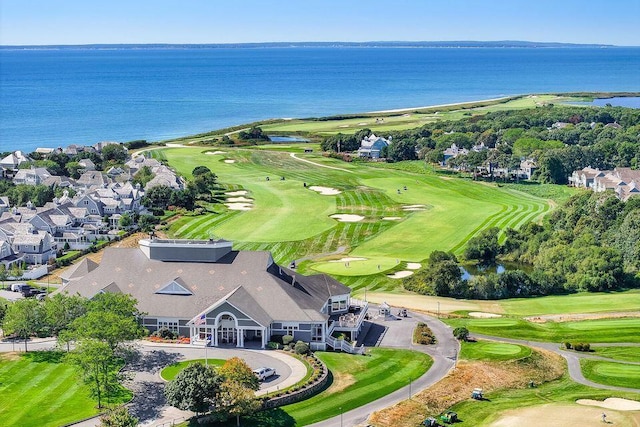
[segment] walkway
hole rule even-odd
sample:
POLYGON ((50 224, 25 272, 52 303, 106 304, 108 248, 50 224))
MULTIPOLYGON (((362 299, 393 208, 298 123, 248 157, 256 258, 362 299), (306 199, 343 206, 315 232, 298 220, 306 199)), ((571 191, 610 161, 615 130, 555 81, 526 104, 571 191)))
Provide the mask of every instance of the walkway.
POLYGON ((622 362, 617 360, 591 355, 590 354, 564 350, 559 347, 560 344, 545 342, 522 340, 476 334, 471 335, 476 338, 508 343, 518 344, 545 349, 555 353, 563 357, 567 362, 569 375, 573 381, 583 385, 599 389, 640 393, 640 389, 612 386, 596 383, 585 378, 581 370, 580 363, 580 359, 586 358, 606 361, 620 363, 639 364, 632 362, 622 362))
POLYGON ((397 318, 390 316, 383 320, 375 321, 388 328, 382 339, 381 347, 411 349, 429 354, 433 358, 434 362, 432 366, 424 375, 392 393, 368 404, 344 413, 340 415, 311 425, 311 427, 321 427, 354 426, 365 422, 371 413, 391 406, 407 399, 412 395, 428 388, 442 379, 454 368, 460 346, 453 336, 451 328, 433 317, 410 312, 408 318, 397 318), (412 332, 418 322, 424 322, 430 327, 437 339, 437 344, 432 346, 414 345, 412 341, 412 332))

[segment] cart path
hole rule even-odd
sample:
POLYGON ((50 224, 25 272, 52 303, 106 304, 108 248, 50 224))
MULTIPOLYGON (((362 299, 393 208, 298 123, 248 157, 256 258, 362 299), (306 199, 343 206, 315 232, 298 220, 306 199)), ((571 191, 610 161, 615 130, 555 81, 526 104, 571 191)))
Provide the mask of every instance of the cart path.
MULTIPOLYGON (((587 386, 600 389, 629 392, 640 393, 640 389, 612 386, 596 383, 585 378, 581 370, 580 363, 580 359, 593 359, 602 360, 619 363, 628 363, 612 359, 590 355, 587 353, 572 352, 560 349, 559 344, 555 343, 514 339, 471 333, 472 337, 477 338, 500 342, 525 345, 525 346, 536 347, 551 351, 563 357, 567 362, 569 375, 574 382, 587 386)), ((629 364, 639 364, 637 363, 629 362, 629 364)))

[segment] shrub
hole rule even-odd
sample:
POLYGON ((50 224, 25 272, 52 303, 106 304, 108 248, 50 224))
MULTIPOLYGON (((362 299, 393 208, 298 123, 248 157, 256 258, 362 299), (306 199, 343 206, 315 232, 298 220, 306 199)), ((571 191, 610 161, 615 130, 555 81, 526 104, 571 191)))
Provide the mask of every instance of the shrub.
POLYGON ((162 337, 160 338, 171 340, 176 338, 176 334, 173 332, 165 328, 161 328, 159 331, 158 336, 162 337))
POLYGON ((583 351, 583 347, 582 343, 574 343, 573 346, 574 350, 579 351, 583 351))
POLYGON ((590 344, 588 343, 583 343, 583 351, 588 352, 590 351, 590 344))
POLYGON ((572 346, 570 342, 565 342, 564 344, 566 349, 572 349, 572 346))
POLYGON ((454 329, 453 334, 455 338, 461 341, 467 341, 469 336, 469 332, 467 328, 465 327, 458 327, 454 329))
POLYGON ((282 336, 282 343, 285 345, 287 345, 293 342, 294 337, 290 335, 286 335, 282 336))
POLYGON ((276 342, 270 341, 267 343, 267 347, 271 349, 278 349, 280 348, 280 344, 276 342))
POLYGON ((297 341, 294 347, 295 351, 295 353, 300 355, 307 354, 309 351, 309 345, 306 343, 302 341, 297 341))

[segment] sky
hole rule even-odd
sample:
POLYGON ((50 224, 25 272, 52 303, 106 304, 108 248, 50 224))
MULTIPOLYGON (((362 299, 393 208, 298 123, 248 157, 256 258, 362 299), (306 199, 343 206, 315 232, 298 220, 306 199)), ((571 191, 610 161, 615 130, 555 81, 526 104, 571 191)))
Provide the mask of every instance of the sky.
POLYGON ((386 41, 517 40, 547 42, 590 43, 640 46, 640 0, 505 0, 227 0, 104 0, 100 1, 78 0, 0 0, 0 45, 163 43, 217 43, 335 41, 386 41))

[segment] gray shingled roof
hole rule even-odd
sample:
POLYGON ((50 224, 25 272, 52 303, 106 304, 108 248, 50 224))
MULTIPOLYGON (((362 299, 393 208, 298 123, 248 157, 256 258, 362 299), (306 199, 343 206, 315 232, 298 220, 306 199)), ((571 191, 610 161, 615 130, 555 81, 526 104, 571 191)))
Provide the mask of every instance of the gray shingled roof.
POLYGON ((330 295, 348 294, 351 289, 324 275, 306 277, 274 264, 269 252, 233 251, 214 263, 170 262, 148 259, 139 248, 106 248, 100 266, 80 279, 72 281, 61 289, 71 294, 79 293, 90 298, 109 286, 114 286, 138 299, 138 308, 150 316, 184 318, 190 319, 228 296, 229 302, 258 322, 266 326, 273 321, 323 321, 328 317, 320 311, 330 295), (177 278, 194 295, 165 295, 155 293, 177 278), (292 286, 292 280, 294 273, 297 279, 292 286))

